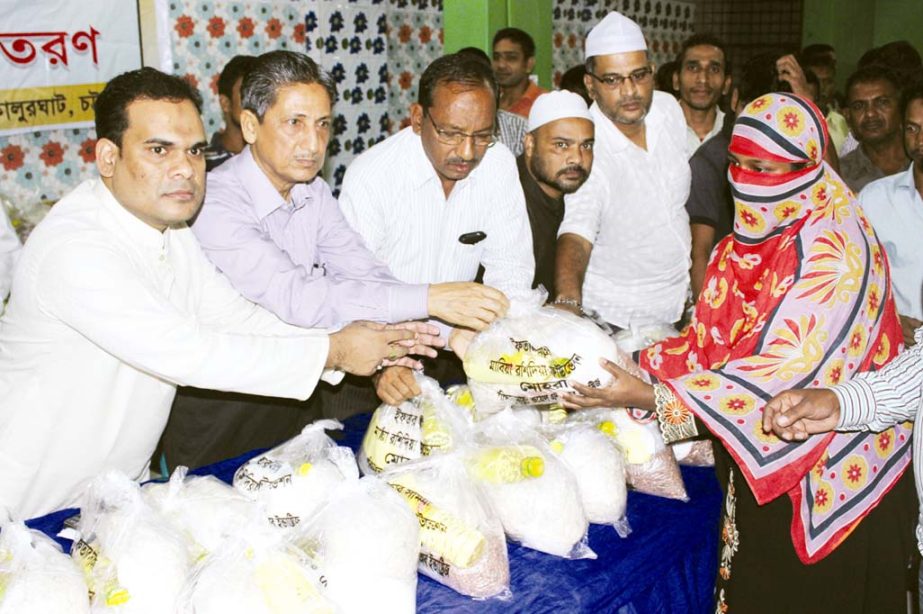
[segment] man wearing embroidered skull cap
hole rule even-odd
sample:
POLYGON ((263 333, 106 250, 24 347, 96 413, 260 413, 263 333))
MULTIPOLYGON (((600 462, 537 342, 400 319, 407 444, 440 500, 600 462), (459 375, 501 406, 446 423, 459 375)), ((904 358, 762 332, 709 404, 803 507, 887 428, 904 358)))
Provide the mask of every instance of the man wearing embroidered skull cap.
POLYGON ((594 125, 586 103, 580 95, 567 91, 555 91, 538 96, 531 109, 528 120, 528 132, 523 139, 524 152, 517 159, 518 171, 525 198, 533 239, 533 249, 536 265, 533 286, 542 285, 554 297, 555 254, 558 229, 564 216, 564 196, 578 190, 588 177, 593 161, 594 125))
POLYGON ((586 39, 586 84, 594 103, 589 110, 596 127, 596 159, 588 180, 577 192, 566 197, 566 211, 558 235, 555 303, 575 311, 585 307, 599 313, 602 319, 621 329, 665 328, 680 319, 688 290, 691 240, 688 219, 684 206, 690 187, 690 173, 685 152, 685 120, 680 106, 671 95, 654 90, 654 71, 641 30, 636 23, 614 11, 591 30, 586 39))

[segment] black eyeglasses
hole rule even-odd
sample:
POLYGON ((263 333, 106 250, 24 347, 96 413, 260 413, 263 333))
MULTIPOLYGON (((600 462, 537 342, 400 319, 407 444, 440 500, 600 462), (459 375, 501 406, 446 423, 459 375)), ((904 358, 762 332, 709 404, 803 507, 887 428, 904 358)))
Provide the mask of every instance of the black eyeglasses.
POLYGON ((428 113, 424 113, 433 126, 438 140, 442 143, 447 145, 456 146, 460 145, 469 138, 473 140, 475 147, 482 148, 488 148, 494 145, 497 141, 497 137, 495 133, 485 134, 474 134, 457 131, 451 131, 441 128, 428 113))
POLYGON ((586 73, 592 77, 592 78, 601 83, 609 89, 615 89, 620 88, 627 79, 631 80, 633 84, 637 86, 646 84, 651 78, 653 74, 653 69, 649 66, 646 67, 637 69, 626 76, 615 74, 608 74, 603 76, 599 76, 591 72, 586 73))

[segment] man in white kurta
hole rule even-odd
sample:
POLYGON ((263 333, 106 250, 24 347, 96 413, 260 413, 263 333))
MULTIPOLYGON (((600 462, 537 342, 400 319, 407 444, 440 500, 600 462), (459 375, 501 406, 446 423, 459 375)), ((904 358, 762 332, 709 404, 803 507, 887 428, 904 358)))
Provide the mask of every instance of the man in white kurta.
MULTIPOLYGON (((97 165, 102 179, 87 180, 60 201, 32 234, 14 274, 12 299, 0 323, 0 505, 18 518, 27 518, 75 504, 87 481, 106 469, 119 469, 134 478, 145 479, 149 461, 167 418, 177 384, 302 399, 308 398, 327 364, 351 370, 343 356, 358 345, 347 329, 335 334, 290 326, 239 296, 207 260, 185 222, 199 208, 204 192, 204 132, 197 108, 197 96, 180 80, 146 68, 115 78, 97 98, 97 165), (119 111, 125 116, 127 126, 111 125, 119 111), (137 99, 125 101, 136 89, 137 99)), ((380 343, 368 343, 367 353, 382 352, 380 343)))
POLYGON ((590 110, 596 126, 594 165, 587 182, 575 193, 565 197, 565 216, 558 232, 557 303, 562 306, 580 307, 597 312, 605 321, 624 329, 675 323, 681 317, 689 283, 691 239, 688 216, 684 207, 690 187, 690 172, 685 152, 686 126, 683 113, 672 96, 653 90, 652 70, 643 36, 635 23, 616 13, 611 13, 587 35, 586 55, 595 61, 585 80, 595 101, 590 110))
POLYGON ((12 281, 12 274, 21 249, 21 244, 17 235, 10 222, 4 209, 0 206, 0 314, 3 310, 3 303, 9 292, 12 281))

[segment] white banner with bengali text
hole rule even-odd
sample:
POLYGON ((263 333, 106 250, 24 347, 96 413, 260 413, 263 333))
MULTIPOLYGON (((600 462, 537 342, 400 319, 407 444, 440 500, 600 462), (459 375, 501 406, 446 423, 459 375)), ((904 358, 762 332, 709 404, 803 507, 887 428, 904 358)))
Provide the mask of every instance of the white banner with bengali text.
POLYGON ((0 135, 70 127, 93 126, 93 104, 97 95, 111 78, 123 72, 142 67, 138 4, 135 0, 0 0, 0 135))

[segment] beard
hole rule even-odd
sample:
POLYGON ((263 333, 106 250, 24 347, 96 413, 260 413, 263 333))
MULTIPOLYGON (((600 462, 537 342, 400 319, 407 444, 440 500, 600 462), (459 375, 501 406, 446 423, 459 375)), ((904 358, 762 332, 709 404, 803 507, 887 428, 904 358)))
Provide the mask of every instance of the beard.
POLYGON ((570 194, 575 192, 581 187, 588 177, 588 171, 583 167, 579 165, 570 165, 556 171, 550 170, 542 162, 538 156, 532 158, 529 165, 530 170, 535 178, 540 182, 550 186, 563 194, 570 194), (577 173, 579 177, 573 178, 569 178, 565 176, 569 173, 577 173))

